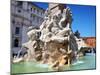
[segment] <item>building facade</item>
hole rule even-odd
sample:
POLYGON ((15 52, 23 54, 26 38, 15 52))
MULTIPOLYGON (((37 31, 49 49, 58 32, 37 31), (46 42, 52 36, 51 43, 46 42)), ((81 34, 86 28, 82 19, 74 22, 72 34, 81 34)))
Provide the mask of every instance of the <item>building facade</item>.
POLYGON ((17 53, 21 48, 22 44, 28 41, 28 38, 26 34, 27 32, 28 27, 31 26, 35 26, 39 27, 43 21, 44 19, 44 14, 45 10, 42 8, 41 8, 33 3, 31 2, 22 1, 18 1, 12 0, 11 3, 11 49, 13 53, 17 53))
POLYGON ((96 37, 83 37, 83 39, 88 46, 92 48, 95 48, 96 46, 96 37))
POLYGON ((79 50, 83 47, 91 48, 95 48, 96 46, 96 37, 79 37, 81 38, 76 38, 76 39, 78 46, 78 50, 79 50))
POLYGON ((87 45, 83 39, 81 38, 76 38, 76 39, 78 46, 78 50, 79 50, 83 47, 87 47, 87 45))

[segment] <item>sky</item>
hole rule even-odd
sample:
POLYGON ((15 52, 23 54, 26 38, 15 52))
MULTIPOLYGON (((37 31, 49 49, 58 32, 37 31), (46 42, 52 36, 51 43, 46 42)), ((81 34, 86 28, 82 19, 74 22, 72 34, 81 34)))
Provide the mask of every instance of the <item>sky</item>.
MULTIPOLYGON (((96 31, 95 33, 96 29, 95 31, 96 27, 96 7, 94 6, 83 5, 79 5, 67 4, 67 5, 71 10, 73 15, 72 18, 73 16, 72 29, 74 33, 77 29, 80 33, 80 36, 83 37, 95 37, 96 35, 96 31)), ((41 3, 35 2, 35 4, 45 9, 48 8, 48 3, 41 3)))

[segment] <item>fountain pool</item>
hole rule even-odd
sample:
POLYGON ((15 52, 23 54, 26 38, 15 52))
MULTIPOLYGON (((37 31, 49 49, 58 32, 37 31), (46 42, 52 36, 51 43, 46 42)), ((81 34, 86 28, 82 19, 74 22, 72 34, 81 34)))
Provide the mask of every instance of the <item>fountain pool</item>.
MULTIPOLYGON (((13 74, 18 73, 30 73, 43 72, 50 72, 55 71, 55 70, 48 68, 50 67, 46 64, 41 64, 34 62, 19 62, 21 63, 12 64, 11 67, 11 73, 15 73, 13 74)), ((96 67, 96 60, 95 55, 86 55, 88 56, 84 56, 79 59, 79 60, 74 63, 69 67, 66 66, 68 65, 63 66, 63 70, 61 71, 70 71, 75 70, 73 71, 80 70, 84 70, 95 69, 96 67)))

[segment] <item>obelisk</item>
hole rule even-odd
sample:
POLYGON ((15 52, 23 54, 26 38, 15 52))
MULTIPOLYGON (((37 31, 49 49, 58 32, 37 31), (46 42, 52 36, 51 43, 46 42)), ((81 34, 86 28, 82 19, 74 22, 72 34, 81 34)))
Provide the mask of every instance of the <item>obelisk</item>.
POLYGON ((56 14, 58 10, 61 10, 62 13, 65 7, 66 9, 66 5, 64 4, 53 3, 49 3, 49 10, 51 10, 51 15, 55 14, 55 12, 56 14))

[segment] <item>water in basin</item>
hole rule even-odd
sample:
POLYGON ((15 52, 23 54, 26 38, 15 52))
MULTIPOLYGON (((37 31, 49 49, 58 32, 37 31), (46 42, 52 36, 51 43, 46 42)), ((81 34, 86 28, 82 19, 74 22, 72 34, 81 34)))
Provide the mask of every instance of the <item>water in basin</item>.
MULTIPOLYGON (((42 72, 47 72, 56 71, 54 70, 49 68, 49 65, 45 64, 41 64, 36 62, 19 62, 21 63, 12 64, 11 67, 11 73, 29 73, 42 72)), ((66 65, 63 67, 63 71, 77 70, 82 70, 91 69, 95 69, 96 68, 96 64, 95 55, 86 55, 88 56, 84 56, 79 59, 69 67, 66 65)))

